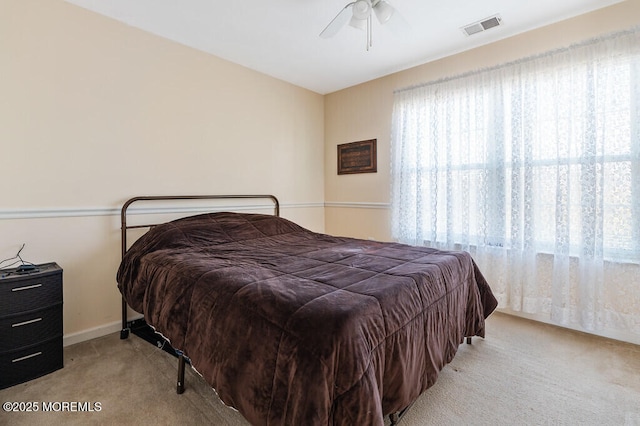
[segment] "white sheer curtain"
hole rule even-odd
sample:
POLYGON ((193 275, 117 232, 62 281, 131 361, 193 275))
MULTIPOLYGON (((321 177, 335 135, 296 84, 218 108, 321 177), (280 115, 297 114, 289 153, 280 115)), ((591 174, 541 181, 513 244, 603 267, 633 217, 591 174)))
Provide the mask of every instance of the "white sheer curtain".
POLYGON ((543 314, 555 322, 590 330, 615 330, 640 336, 640 31, 632 30, 508 64, 395 92, 392 140, 392 235, 401 242, 470 251, 488 279, 502 307, 533 314, 543 314))

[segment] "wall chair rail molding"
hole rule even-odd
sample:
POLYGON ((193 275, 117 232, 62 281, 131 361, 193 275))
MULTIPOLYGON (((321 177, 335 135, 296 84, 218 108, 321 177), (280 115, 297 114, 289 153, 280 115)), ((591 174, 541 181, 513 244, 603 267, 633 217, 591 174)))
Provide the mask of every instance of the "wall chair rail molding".
MULTIPOLYGON (((119 216, 121 211, 121 206, 116 207, 56 208, 3 209, 0 209, 0 220, 32 219, 53 218, 82 217, 105 216, 119 216)), ((194 205, 194 206, 179 208, 175 207, 145 208, 138 208, 132 209, 131 214, 148 215, 148 214, 199 213, 212 211, 212 206, 194 205)), ((270 206, 259 204, 248 204, 236 205, 226 204, 215 206, 214 210, 219 211, 225 211, 258 210, 264 208, 273 208, 270 206)), ((324 202, 300 202, 298 203, 281 203, 280 208, 324 208, 324 202)))
POLYGON ((53 218, 78 217, 103 216, 119 215, 119 208, 94 207, 92 208, 40 208, 18 209, 0 209, 0 220, 30 219, 53 218))
POLYGON ((376 209, 381 209, 386 210, 390 209, 390 203, 370 202, 337 202, 325 202, 324 205, 325 207, 336 208, 353 208, 376 209))

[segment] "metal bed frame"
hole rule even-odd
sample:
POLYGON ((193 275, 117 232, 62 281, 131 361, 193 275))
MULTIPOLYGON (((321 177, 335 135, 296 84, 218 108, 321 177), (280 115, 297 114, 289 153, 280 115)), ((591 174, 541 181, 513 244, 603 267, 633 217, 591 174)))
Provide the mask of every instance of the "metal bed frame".
MULTIPOLYGON (((134 202, 149 201, 164 201, 187 200, 202 200, 245 199, 268 199, 272 201, 274 210, 274 215, 279 217, 280 213, 280 208, 278 199, 274 196, 261 194, 262 195, 189 195, 167 196, 142 196, 134 197, 126 201, 121 209, 121 255, 123 259, 127 251, 127 231, 131 229, 142 228, 150 228, 158 224, 149 224, 127 225, 127 210, 134 202)), ((127 317, 127 304, 123 296, 122 301, 122 327, 120 335, 120 339, 125 339, 129 336, 130 326, 127 317)))
MULTIPOLYGON (((121 254, 123 259, 127 251, 127 231, 132 229, 141 228, 150 228, 158 224, 149 224, 127 225, 127 212, 129 207, 136 202, 151 201, 201 200, 268 199, 273 203, 274 215, 280 217, 280 207, 278 199, 272 195, 179 195, 177 196, 140 196, 129 199, 124 204, 121 210, 121 254)), ((158 340, 163 340, 162 345, 158 344, 159 347, 178 358, 178 369, 176 391, 179 394, 183 394, 184 388, 185 364, 190 362, 182 352, 171 347, 162 336, 156 333, 152 330, 151 333, 155 334, 158 340), (169 346, 170 349, 166 349, 165 344, 169 346)), ((122 328, 120 334, 120 339, 127 339, 131 331, 138 335, 134 329, 145 327, 149 330, 151 329, 144 320, 140 320, 144 325, 141 327, 136 326, 134 321, 128 321, 127 303, 123 295, 122 300, 122 328)), ((397 412, 389 414, 390 426, 397 425, 414 403, 397 412)), ((471 344, 471 337, 466 337, 467 344, 471 344)), ((148 338, 141 336, 144 340, 154 343, 148 338)), ((210 207, 212 211, 218 211, 214 207, 210 207)))

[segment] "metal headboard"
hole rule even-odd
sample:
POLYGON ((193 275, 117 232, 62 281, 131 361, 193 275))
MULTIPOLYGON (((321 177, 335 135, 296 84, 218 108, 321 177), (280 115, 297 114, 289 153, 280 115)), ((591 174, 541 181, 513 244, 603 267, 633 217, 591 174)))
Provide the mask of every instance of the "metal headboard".
MULTIPOLYGON (((123 259, 127 250, 127 231, 131 229, 140 228, 149 228, 157 224, 147 224, 127 225, 127 210, 134 202, 151 201, 201 200, 262 199, 269 199, 273 204, 275 216, 279 216, 280 212, 279 201, 274 195, 189 195, 165 196, 139 196, 131 198, 124 203, 121 212, 121 255, 123 259)), ((120 336, 121 339, 125 339, 129 336, 129 331, 127 319, 127 304, 123 296, 122 298, 122 328, 120 336)), ((212 206, 212 210, 220 211, 212 206)))

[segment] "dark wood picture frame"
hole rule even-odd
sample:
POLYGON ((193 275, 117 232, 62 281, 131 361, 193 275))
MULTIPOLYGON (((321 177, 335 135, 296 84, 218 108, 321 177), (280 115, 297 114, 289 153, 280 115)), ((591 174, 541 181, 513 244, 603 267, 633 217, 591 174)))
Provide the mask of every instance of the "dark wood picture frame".
POLYGON ((344 174, 365 173, 373 173, 377 172, 377 158, 376 145, 377 139, 366 140, 337 145, 337 171, 338 175, 344 174))

